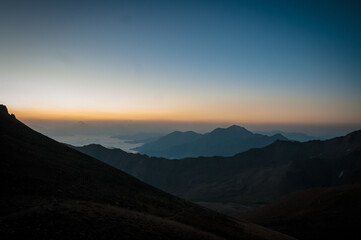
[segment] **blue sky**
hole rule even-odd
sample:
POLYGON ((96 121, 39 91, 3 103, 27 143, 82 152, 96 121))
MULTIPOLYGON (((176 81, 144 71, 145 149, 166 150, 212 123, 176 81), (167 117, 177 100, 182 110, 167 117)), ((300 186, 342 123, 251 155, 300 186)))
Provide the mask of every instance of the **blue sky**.
POLYGON ((66 119, 120 119, 221 122, 243 123, 342 124, 361 124, 361 16, 361 4, 357 1, 82 1, 5 1, 0 10, 0 101, 12 108, 17 115, 23 118, 66 119))

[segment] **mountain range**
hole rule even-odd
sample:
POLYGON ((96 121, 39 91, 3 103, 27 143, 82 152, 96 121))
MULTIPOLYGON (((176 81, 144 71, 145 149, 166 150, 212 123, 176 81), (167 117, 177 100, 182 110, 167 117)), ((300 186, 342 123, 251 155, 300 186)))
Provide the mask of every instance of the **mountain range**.
POLYGON ((218 128, 206 134, 201 134, 191 131, 185 132, 175 131, 152 142, 149 142, 139 147, 134 148, 134 150, 140 153, 150 155, 148 156, 162 157, 172 159, 179 159, 189 157, 198 157, 202 156, 206 157, 217 156, 232 156, 238 153, 254 148, 260 148, 268 145, 277 140, 288 140, 283 135, 277 134, 270 136, 259 134, 255 134, 242 127, 235 125, 225 128, 218 128))
POLYGON ((318 140, 306 142, 277 141, 263 148, 249 150, 230 157, 211 157, 189 158, 178 160, 170 160, 163 158, 150 157, 140 154, 131 154, 118 149, 108 149, 98 145, 91 145, 74 148, 80 151, 103 161, 134 176, 151 185, 170 193, 186 199, 229 214, 253 208, 273 201, 280 197, 298 190, 323 186, 333 186, 356 183, 361 183, 361 131, 355 131, 345 136, 323 141, 318 140))
POLYGON ((1 239, 178 239, 294 239, 285 235, 260 226, 220 214, 169 194, 150 186, 131 176, 94 158, 84 154, 34 131, 16 119, 14 115, 9 115, 6 106, 0 105, 0 187, 1 191, 0 204, 0 233, 1 239))

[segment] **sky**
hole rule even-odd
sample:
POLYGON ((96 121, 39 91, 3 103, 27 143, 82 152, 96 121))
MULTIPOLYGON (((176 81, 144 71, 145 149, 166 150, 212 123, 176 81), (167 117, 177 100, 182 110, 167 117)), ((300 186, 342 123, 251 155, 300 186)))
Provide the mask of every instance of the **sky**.
POLYGON ((335 126, 346 129, 361 128, 361 1, 135 1, 12 1, 1 1, 0 14, 0 103, 5 104, 21 120, 38 124, 45 121, 144 121, 154 122, 205 123, 215 126, 219 123, 229 123, 250 126, 302 126, 335 126))

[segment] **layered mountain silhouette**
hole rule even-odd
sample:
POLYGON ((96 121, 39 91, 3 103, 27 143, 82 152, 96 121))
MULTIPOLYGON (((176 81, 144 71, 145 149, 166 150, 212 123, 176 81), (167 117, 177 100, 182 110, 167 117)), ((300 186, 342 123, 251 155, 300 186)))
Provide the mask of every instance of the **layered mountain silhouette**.
MULTIPOLYGON (((232 213, 268 203, 282 196, 298 190, 323 186, 334 186, 361 182, 361 131, 356 131, 345 136, 323 141, 316 140, 303 143, 287 141, 277 141, 263 148, 249 150, 231 157, 210 157, 188 158, 175 161, 162 158, 149 157, 145 155, 127 153, 119 149, 108 149, 98 145, 91 145, 75 148, 80 151, 90 155, 130 174, 160 189, 181 197, 227 213, 232 213)), ((225 130, 216 130, 221 132, 225 130)))
POLYGON ((192 131, 182 132, 177 131, 160 138, 153 142, 148 143, 133 149, 140 153, 149 155, 150 156, 161 157, 173 159, 177 159, 189 157, 210 156, 232 156, 238 153, 254 148, 260 148, 268 145, 277 140, 288 140, 280 134, 276 134, 272 136, 268 136, 259 134, 255 134, 242 127, 235 125, 225 128, 218 128, 209 133, 203 134, 196 133, 192 131))
POLYGON ((148 185, 121 171, 32 130, 16 119, 14 115, 9 115, 5 106, 0 105, 0 185, 1 189, 0 206, 0 233, 1 239, 291 239, 274 231, 211 211, 166 193, 148 185))

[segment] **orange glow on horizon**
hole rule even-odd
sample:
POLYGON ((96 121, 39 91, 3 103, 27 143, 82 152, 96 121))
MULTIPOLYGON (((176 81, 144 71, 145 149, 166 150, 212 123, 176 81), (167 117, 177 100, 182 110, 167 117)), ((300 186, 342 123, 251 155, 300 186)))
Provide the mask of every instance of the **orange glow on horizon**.
POLYGON ((145 112, 141 113, 137 112, 120 112, 80 110, 69 110, 31 109, 9 108, 9 113, 14 113, 18 119, 28 121, 110 121, 134 121, 181 122, 200 122, 215 123, 220 122, 262 124, 266 123, 289 124, 360 124, 360 122, 354 121, 340 121, 340 119, 334 119, 332 121, 320 118, 310 117, 304 116, 303 120, 298 115, 288 115, 273 114, 270 112, 265 112, 261 113, 257 112, 251 112, 248 114, 242 114, 238 115, 234 114, 228 114, 225 112, 216 111, 212 112, 200 111, 198 112, 193 110, 181 109, 178 111, 168 112, 164 111, 154 112, 145 112))

